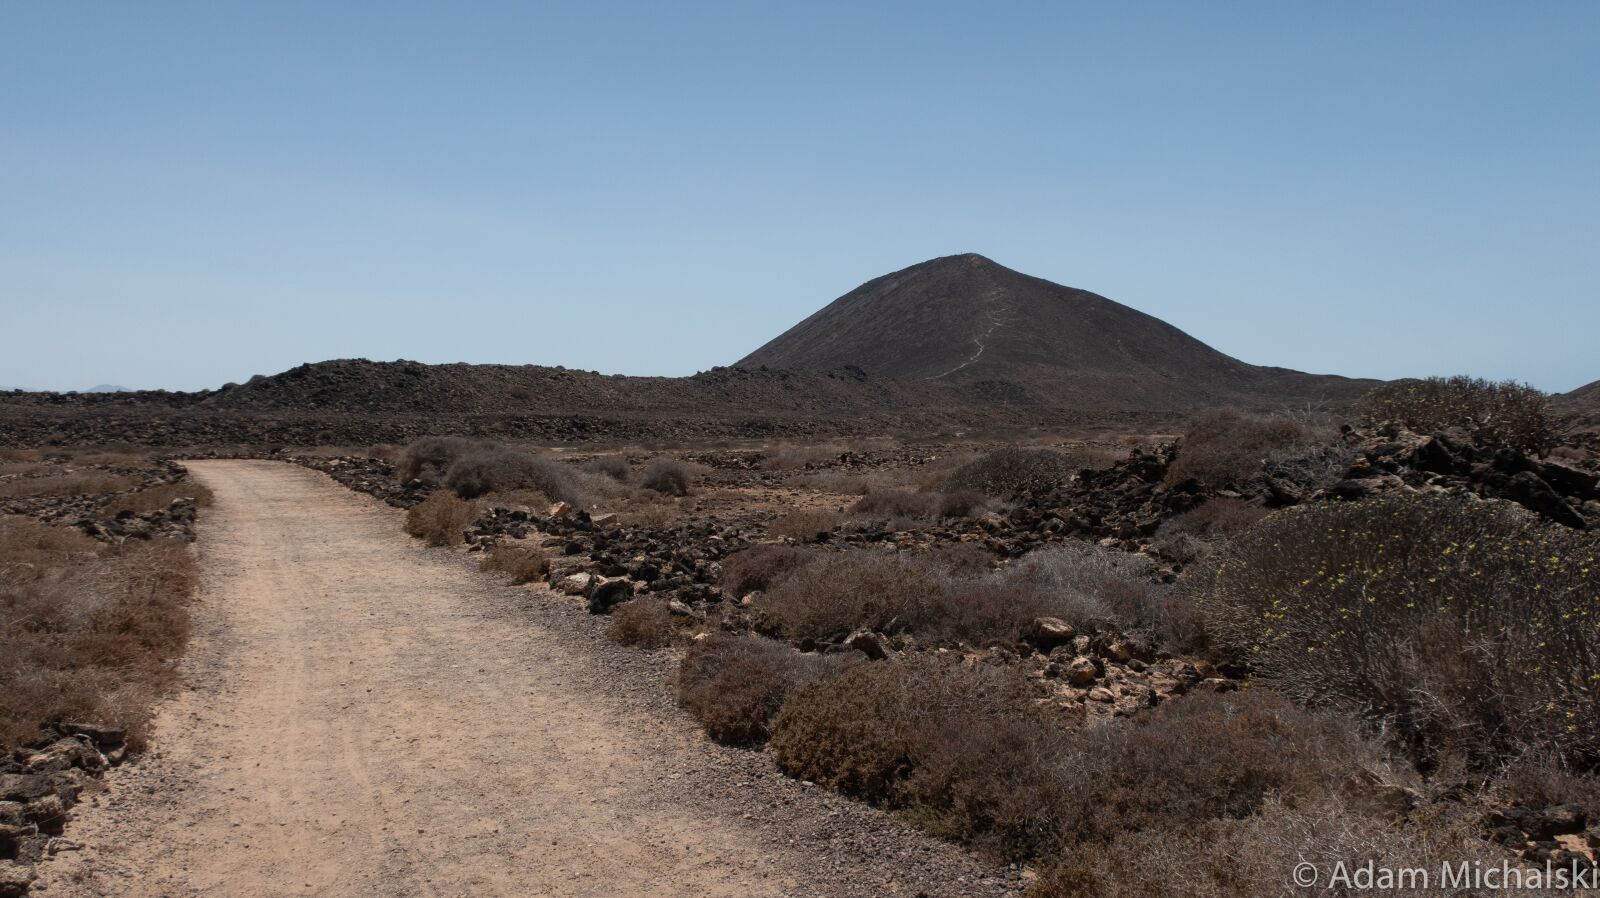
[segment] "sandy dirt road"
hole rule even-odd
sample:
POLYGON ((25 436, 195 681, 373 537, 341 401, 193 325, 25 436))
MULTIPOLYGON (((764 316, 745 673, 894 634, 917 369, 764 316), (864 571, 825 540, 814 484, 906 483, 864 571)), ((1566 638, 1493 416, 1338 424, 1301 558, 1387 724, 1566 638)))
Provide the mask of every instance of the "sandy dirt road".
POLYGON ((423 548, 400 533, 399 513, 305 469, 266 461, 193 462, 191 471, 217 495, 201 524, 202 593, 182 691, 161 706, 152 754, 111 774, 107 792, 81 807, 68 836, 85 846, 44 866, 45 895, 190 896, 689 896, 992 894, 1013 889, 950 848, 898 830, 888 818, 770 774, 763 756, 709 746, 661 703, 660 669, 605 655, 592 622, 527 608, 572 599, 499 584, 454 552, 423 548))

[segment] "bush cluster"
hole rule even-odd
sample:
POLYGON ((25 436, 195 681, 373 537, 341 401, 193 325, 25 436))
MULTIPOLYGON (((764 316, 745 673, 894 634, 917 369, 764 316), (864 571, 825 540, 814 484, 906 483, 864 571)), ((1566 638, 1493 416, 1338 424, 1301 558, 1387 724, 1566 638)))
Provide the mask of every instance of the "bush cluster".
POLYGON ((874 489, 865 494, 851 506, 850 511, 856 515, 896 522, 910 523, 942 519, 972 517, 983 512, 987 506, 987 498, 975 490, 958 490, 946 492, 919 492, 891 489, 874 489))
POLYGON ((695 716, 711 738, 727 744, 746 745, 760 743, 769 736, 771 719, 777 714, 787 695, 798 685, 826 675, 848 664, 844 661, 799 654, 781 643, 755 636, 712 633, 692 643, 681 662, 676 679, 678 704, 695 716))
POLYGON ((830 639, 861 628, 893 633, 906 632, 933 643, 981 645, 1018 643, 1037 616, 1059 617, 1087 632, 1098 629, 1137 630, 1183 645, 1193 642, 1194 615, 1170 591, 1154 580, 1155 566, 1149 559, 1083 543, 1068 543, 1034 552, 1001 573, 990 573, 983 557, 974 558, 957 547, 933 553, 889 552, 856 549, 796 556, 765 549, 747 561, 733 556, 733 574, 742 577, 747 566, 766 587, 752 606, 760 624, 789 639, 830 639))
POLYGON ((1158 833, 1201 821, 1243 817, 1259 811, 1273 795, 1293 795, 1298 800, 1337 793, 1359 765, 1376 761, 1355 732, 1331 718, 1314 715, 1268 693, 1203 694, 1172 701, 1150 713, 1097 726, 1075 726, 1039 707, 1015 671, 924 656, 902 662, 865 664, 796 689, 772 724, 771 749, 784 772, 904 810, 939 834, 968 841, 1010 857, 1050 856, 1068 844, 1108 841, 1128 832, 1158 833))
POLYGON ((1254 417, 1231 411, 1224 411, 1203 416, 1192 422, 1186 430, 1166 476, 1169 485, 1193 479, 1210 489, 1221 489, 1246 483, 1262 474, 1264 465, 1273 455, 1326 442, 1305 425, 1287 417, 1254 417))
POLYGON ((1600 545, 1594 536, 1544 522, 1514 506, 1462 497, 1402 495, 1369 501, 1294 508, 1274 515, 1241 536, 1210 565, 1193 574, 1189 585, 1220 650, 1253 668, 1260 680, 1308 704, 1333 704, 1353 710, 1398 735, 1412 755, 1425 766, 1446 755, 1460 755, 1487 766, 1531 750, 1545 751, 1583 769, 1600 761, 1600 657, 1600 545))
POLYGON ((549 499, 563 501, 581 507, 587 500, 571 471, 559 462, 493 443, 458 437, 424 437, 406 447, 396 467, 396 479, 403 483, 415 480, 431 485, 447 488, 463 499, 473 499, 492 493, 526 489, 537 491, 549 499))
POLYGON ((1009 499, 1028 492, 1049 490, 1065 482, 1084 466, 1083 459, 1067 453, 1043 448, 1004 447, 992 451, 958 468, 947 477, 943 484, 946 490, 976 492, 984 496, 1009 499))
POLYGON ((757 544, 727 556, 721 563, 719 585, 734 597, 742 597, 752 592, 768 589, 775 581, 809 557, 809 553, 805 550, 782 544, 757 544))
POLYGON ((1359 404, 1362 412, 1371 423, 1398 423, 1413 431, 1427 433, 1452 428, 1464 429, 1484 444, 1530 453, 1542 453, 1554 446, 1563 432, 1563 421, 1549 406, 1549 396, 1533 387, 1513 381, 1494 381, 1464 376, 1397 381, 1380 386, 1366 395, 1359 404))

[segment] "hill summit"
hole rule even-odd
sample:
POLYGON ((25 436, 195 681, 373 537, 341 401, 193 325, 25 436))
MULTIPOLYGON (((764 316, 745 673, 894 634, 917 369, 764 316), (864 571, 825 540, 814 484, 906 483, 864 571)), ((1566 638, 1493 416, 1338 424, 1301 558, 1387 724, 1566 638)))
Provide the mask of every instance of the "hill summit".
POLYGON ((874 377, 965 384, 1000 381, 1046 393, 1067 389, 1098 398, 1173 400, 1247 398, 1339 399, 1358 394, 1372 383, 1250 365, 1218 351, 1161 320, 1098 295, 1017 272, 980 255, 971 253, 934 259, 872 280, 845 294, 736 363, 736 367, 820 371, 857 367, 874 377))

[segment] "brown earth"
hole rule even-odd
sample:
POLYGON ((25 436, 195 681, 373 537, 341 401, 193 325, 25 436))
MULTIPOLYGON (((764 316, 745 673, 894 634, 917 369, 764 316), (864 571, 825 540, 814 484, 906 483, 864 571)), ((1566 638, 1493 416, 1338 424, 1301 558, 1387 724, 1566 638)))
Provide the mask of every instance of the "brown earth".
POLYGON ((614 647, 575 601, 540 589, 497 586, 454 551, 422 548, 401 535, 399 511, 345 490, 315 472, 270 461, 193 462, 193 475, 216 494, 197 543, 205 573, 185 675, 189 686, 158 713, 154 753, 109 775, 108 791, 80 806, 68 837, 84 846, 40 868, 48 894, 74 896, 716 895, 997 895, 1021 889, 1020 871, 986 869, 951 846, 927 840, 888 816, 781 777, 765 755, 711 746, 671 706, 662 680, 671 658, 614 647))

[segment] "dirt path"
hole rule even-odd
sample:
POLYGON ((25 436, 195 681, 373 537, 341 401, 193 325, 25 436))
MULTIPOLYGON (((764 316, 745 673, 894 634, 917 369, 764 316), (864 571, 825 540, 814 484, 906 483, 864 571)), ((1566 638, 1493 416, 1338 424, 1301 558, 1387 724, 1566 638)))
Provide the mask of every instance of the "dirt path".
POLYGON ((199 549, 205 574, 183 692, 162 706, 154 753, 111 774, 109 792, 82 806, 67 835, 86 846, 43 867, 45 895, 585 896, 970 895, 1005 893, 1019 878, 986 871, 949 846, 926 841, 873 811, 776 776, 763 755, 709 746, 663 703, 662 660, 609 647, 569 599, 540 590, 500 586, 456 553, 421 548, 400 533, 398 513, 304 469, 269 462, 215 461, 191 465, 218 500, 202 521, 199 549))

